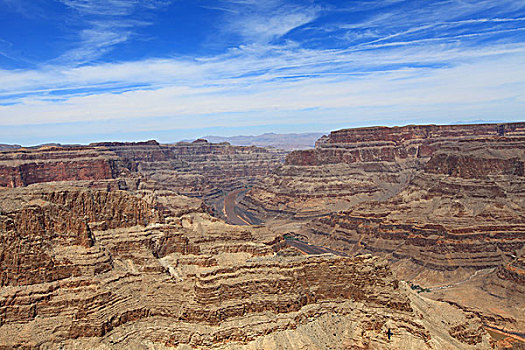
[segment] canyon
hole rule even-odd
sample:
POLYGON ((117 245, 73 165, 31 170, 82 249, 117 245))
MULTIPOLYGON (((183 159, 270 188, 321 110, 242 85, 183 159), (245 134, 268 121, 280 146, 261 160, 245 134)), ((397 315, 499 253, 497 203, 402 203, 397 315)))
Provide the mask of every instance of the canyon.
POLYGON ((224 218, 222 207, 225 195, 229 192, 251 186, 257 181, 267 175, 284 161, 285 152, 277 149, 252 146, 233 146, 227 143, 212 144, 200 139, 193 142, 180 142, 176 144, 160 144, 155 141, 132 143, 111 142, 91 144, 87 146, 46 146, 39 148, 19 148, 12 152, 8 151, 0 153, 0 187, 18 187, 38 183, 62 181, 121 179, 113 184, 119 189, 127 189, 131 178, 139 182, 143 179, 153 179, 158 188, 169 189, 186 196, 202 198, 214 210, 217 216, 224 218))
POLYGON ((396 279, 385 260, 369 255, 342 257, 332 255, 304 256, 292 251, 265 226, 231 226, 209 215, 200 200, 181 196, 169 191, 153 191, 140 188, 132 192, 99 188, 86 188, 85 183, 78 181, 67 184, 35 185, 1 191, 1 248, 0 336, 2 349, 77 348, 245 348, 249 349, 298 348, 329 348, 342 341, 342 348, 394 347, 399 348, 489 348, 489 341, 480 321, 472 314, 443 303, 425 300, 396 279), (436 317, 439 308, 448 308, 445 316, 436 317), (390 340, 386 332, 394 334, 390 340))
POLYGON ((3 148, 0 157, 0 349, 111 349, 115 348, 158 349, 481 349, 518 346, 524 335, 525 293, 525 123, 380 127, 338 130, 320 138, 313 149, 288 152, 273 148, 212 143, 203 139, 166 145, 153 141, 130 143, 108 142, 79 146, 50 145, 38 148, 3 148))
POLYGON ((452 302, 481 316, 487 326, 507 330, 523 337, 525 326, 524 280, 525 202, 525 123, 493 125, 411 126, 394 128, 378 127, 335 131, 319 140, 314 150, 294 151, 288 155, 285 164, 245 195, 240 206, 278 231, 310 244, 329 248, 351 256, 370 253, 388 259, 397 277, 408 282, 427 297, 452 302))

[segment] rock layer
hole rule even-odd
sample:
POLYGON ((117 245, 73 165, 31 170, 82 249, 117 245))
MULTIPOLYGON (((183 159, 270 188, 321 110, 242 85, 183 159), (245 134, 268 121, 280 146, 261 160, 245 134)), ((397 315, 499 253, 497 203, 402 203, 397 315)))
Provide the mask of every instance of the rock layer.
POLYGON ((3 274, 0 290, 0 349, 19 348, 206 348, 299 348, 298 344, 320 348, 398 347, 409 348, 489 348, 488 338, 477 318, 456 308, 421 298, 395 279, 385 260, 369 256, 346 258, 328 255, 314 257, 281 255, 273 233, 262 227, 230 226, 206 213, 198 200, 181 197, 169 192, 140 190, 134 193, 59 186, 55 184, 6 190, 1 193, 2 247, 24 247, 13 256, 5 249, 0 255, 1 270, 16 272, 3 274), (446 306, 450 310, 445 318, 435 318, 435 309, 446 306), (46 274, 29 273, 39 268, 45 269, 46 274), (309 328, 318 330, 317 335, 306 332, 309 328), (388 340, 388 329, 394 336, 388 340))
POLYGON ((523 328, 523 243, 525 239, 524 123, 497 125, 465 126, 416 126, 337 131, 318 141, 315 150, 292 152, 282 166, 283 153, 274 150, 197 142, 161 145, 154 141, 139 143, 102 143, 76 147, 56 147, 0 152, 0 319, 0 349, 79 348, 148 348, 255 349, 332 348, 481 349, 491 347, 483 325, 519 333, 523 328), (220 212, 222 195, 234 190, 233 210, 267 222, 258 226, 232 226, 209 214, 213 211, 200 200, 179 195, 203 198, 220 212), (346 253, 338 255, 305 256, 287 240, 298 239, 297 247, 311 243, 324 248, 319 251, 346 253), (253 185, 240 204, 235 205, 237 195, 244 192, 253 185))
POLYGON ((504 289, 489 286, 503 285, 517 291, 522 290, 523 280, 503 267, 512 266, 524 256, 525 230, 525 123, 480 125, 381 127, 341 130, 319 139, 314 150, 296 151, 289 154, 284 165, 263 183, 246 194, 241 205, 245 211, 264 220, 278 232, 295 234, 311 244, 322 246, 350 255, 368 253, 389 258, 398 277, 427 288, 442 286, 440 299, 460 301, 481 315, 494 327, 504 327, 520 332, 525 328, 523 297, 522 291, 513 298, 516 302, 507 305, 504 289), (490 303, 474 302, 453 292, 462 288, 471 296, 483 288, 494 296, 490 303), (507 315, 506 321, 497 315, 496 309, 507 315), (497 270, 497 275, 482 272, 497 270), (449 291, 455 297, 446 297, 449 291))
POLYGON ((135 176, 137 181, 148 179, 156 180, 156 187, 172 190, 184 195, 204 199, 214 210, 216 216, 224 217, 222 208, 225 195, 229 192, 249 187, 256 183, 284 161, 284 152, 276 149, 251 146, 232 146, 228 143, 212 144, 204 140, 198 140, 191 143, 166 144, 162 145, 155 141, 128 143, 112 142, 92 144, 88 146, 56 146, 31 149, 22 149, 0 152, 0 188, 21 187, 36 183, 67 181, 117 179, 122 180, 114 183, 119 189, 136 188, 138 184, 129 184, 129 176, 135 176))
POLYGON ((115 167, 114 163, 117 159, 115 156, 103 150, 90 147, 72 147, 68 148, 54 147, 46 147, 38 149, 18 149, 14 151, 0 152, 0 187, 20 187, 36 183, 56 181, 87 180, 109 179, 115 176, 115 167))

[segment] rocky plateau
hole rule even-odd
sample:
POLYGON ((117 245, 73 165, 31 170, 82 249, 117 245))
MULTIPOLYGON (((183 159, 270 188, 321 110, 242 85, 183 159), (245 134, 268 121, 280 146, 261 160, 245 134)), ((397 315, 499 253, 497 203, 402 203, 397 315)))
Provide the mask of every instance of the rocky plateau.
POLYGON ((259 217, 276 230, 310 244, 329 248, 351 256, 368 253, 388 259, 397 277, 409 283, 427 297, 452 302, 481 316, 487 326, 508 330, 523 338, 525 327, 525 290, 523 265, 525 236, 525 123, 437 126, 376 127, 335 131, 319 140, 313 150, 295 151, 289 154, 284 165, 275 170, 272 175, 245 195, 241 205, 245 211, 259 217))
POLYGON ((525 240, 525 123, 479 125, 382 127, 339 130, 319 139, 314 149, 288 153, 272 148, 210 143, 204 140, 165 145, 152 141, 133 143, 97 143, 84 146, 4 147, 0 154, 0 349, 479 349, 518 347, 524 334, 525 265, 523 244, 525 240))

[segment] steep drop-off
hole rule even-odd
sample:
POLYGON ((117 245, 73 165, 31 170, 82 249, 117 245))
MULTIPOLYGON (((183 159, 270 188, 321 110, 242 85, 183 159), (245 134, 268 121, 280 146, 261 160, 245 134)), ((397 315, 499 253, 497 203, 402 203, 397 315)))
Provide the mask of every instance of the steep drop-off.
POLYGON ((201 198, 214 209, 216 216, 224 217, 223 208, 224 196, 229 192, 250 187, 266 176, 283 162, 285 153, 279 150, 252 146, 233 146, 227 143, 213 144, 201 139, 191 143, 163 144, 153 141, 129 143, 111 142, 90 144, 89 146, 59 146, 24 149, 0 152, 0 187, 19 187, 37 183, 86 180, 122 179, 115 183, 118 189, 126 189, 130 184, 125 181, 134 175, 137 182, 144 178, 156 180, 157 189, 164 188, 188 196, 201 198))
POLYGON ((199 200, 182 197, 166 191, 138 190, 134 192, 78 188, 75 184, 64 185, 52 184, 5 190, 0 193, 1 241, 0 266, 3 271, 0 290, 0 349, 83 348, 104 349, 193 348, 300 349, 395 348, 418 349, 489 348, 488 338, 477 316, 446 304, 423 299, 394 278, 385 260, 368 256, 345 258, 332 255, 302 256, 287 253, 272 232, 263 227, 230 226, 208 215, 199 200), (447 314, 437 313, 445 307, 447 314))
POLYGON ((289 154, 285 164, 262 184, 249 191, 240 204, 244 210, 263 219, 278 232, 295 235, 308 243, 329 248, 349 255, 369 253, 389 259, 397 276, 432 292, 427 295, 456 302, 483 315, 487 324, 521 333, 525 330, 523 280, 523 271, 516 262, 524 257, 525 229, 525 123, 446 126, 411 126, 395 128, 377 127, 336 131, 318 141, 315 150, 297 151, 289 154), (471 298, 472 293, 488 298, 471 298), (514 266, 512 275, 505 266, 514 266), (513 291, 510 299, 505 288, 513 291))
POLYGON ((483 327, 523 336, 525 307, 524 256, 525 226, 525 123, 490 125, 380 127, 340 130, 320 139, 313 150, 291 152, 283 165, 284 153, 271 149, 212 144, 203 140, 164 146, 154 141, 135 143, 100 143, 87 146, 53 146, 0 152, 0 349, 77 348, 327 349, 382 348, 423 349, 489 348, 489 339, 483 327), (216 217, 236 217, 236 223, 265 222, 258 226, 230 226, 216 217))

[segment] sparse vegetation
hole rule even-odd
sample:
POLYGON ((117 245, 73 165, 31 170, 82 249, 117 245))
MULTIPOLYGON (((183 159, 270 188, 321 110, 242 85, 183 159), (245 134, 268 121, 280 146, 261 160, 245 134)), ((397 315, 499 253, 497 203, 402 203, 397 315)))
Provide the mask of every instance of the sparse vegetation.
POLYGON ((430 292, 432 291, 428 288, 424 288, 419 285, 411 283, 409 283, 412 290, 415 290, 418 294, 424 292, 430 292))

